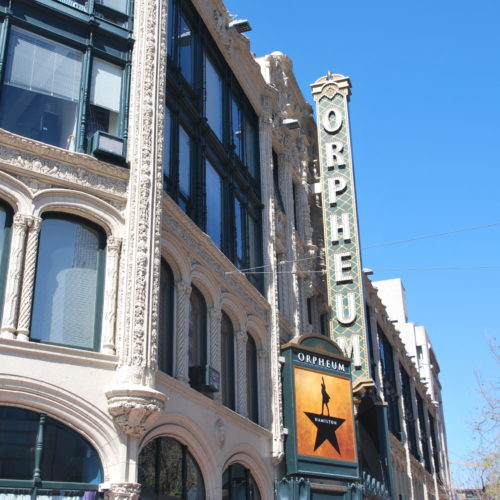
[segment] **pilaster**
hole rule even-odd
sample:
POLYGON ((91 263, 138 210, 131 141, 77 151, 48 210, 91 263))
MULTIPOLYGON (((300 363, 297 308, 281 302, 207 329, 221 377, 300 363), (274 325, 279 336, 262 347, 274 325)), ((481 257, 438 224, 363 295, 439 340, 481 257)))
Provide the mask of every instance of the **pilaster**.
POLYGON ((19 315, 17 327, 17 340, 29 341, 29 330, 31 318, 37 258, 37 253, 39 241, 39 237, 42 220, 37 217, 31 217, 28 222, 28 230, 24 260, 24 270, 23 277, 19 310, 19 315))
POLYGON ((246 417, 248 416, 247 399, 247 373, 246 348, 248 337, 246 331, 241 330, 235 333, 236 342, 237 366, 237 413, 246 417))
POLYGON ((13 231, 9 261, 9 269, 7 278, 0 336, 3 338, 11 339, 15 338, 19 301, 21 287, 25 249, 26 232, 27 232, 29 217, 21 214, 15 214, 13 222, 13 231))
POLYGON ((189 302, 192 289, 189 283, 180 280, 176 282, 177 310, 176 348, 176 368, 175 375, 178 380, 187 384, 189 381, 189 361, 188 357, 189 325, 189 302))
MULTIPOLYGON (((217 304, 209 308, 209 329, 210 333, 209 340, 209 356, 210 354, 209 364, 221 374, 221 320, 222 318, 221 305, 217 304)), ((221 400, 221 393, 217 392, 214 396, 214 399, 221 400)))
POLYGON ((118 286, 118 275, 120 254, 122 239, 110 236, 107 242, 106 271, 106 275, 105 284, 106 288, 104 306, 105 307, 103 325, 102 324, 103 338, 102 350, 105 354, 115 354, 115 330, 118 286))

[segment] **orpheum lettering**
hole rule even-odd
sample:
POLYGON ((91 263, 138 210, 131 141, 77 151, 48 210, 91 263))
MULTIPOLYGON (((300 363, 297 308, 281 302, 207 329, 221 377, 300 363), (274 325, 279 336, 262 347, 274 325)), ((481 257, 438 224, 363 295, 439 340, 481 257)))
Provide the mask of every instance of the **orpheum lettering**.
POLYGON ((347 367, 344 363, 334 360, 329 359, 321 356, 306 354, 299 352, 297 355, 298 360, 307 364, 324 367, 334 370, 345 372, 347 371, 347 367))

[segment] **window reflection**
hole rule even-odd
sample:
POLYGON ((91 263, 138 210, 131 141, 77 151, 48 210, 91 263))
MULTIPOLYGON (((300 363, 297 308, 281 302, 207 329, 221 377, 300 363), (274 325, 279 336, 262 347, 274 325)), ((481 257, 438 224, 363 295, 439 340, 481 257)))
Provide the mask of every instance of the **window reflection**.
POLYGON ((189 351, 188 355, 189 359, 189 367, 197 367, 205 364, 206 356, 206 320, 207 314, 206 303, 204 297, 196 287, 193 287, 190 298, 189 325, 189 351))
POLYGON ((173 376, 174 340, 173 336, 174 300, 174 277, 170 266, 162 259, 161 265, 160 284, 159 324, 158 357, 158 361, 159 369, 168 374, 173 376))
POLYGON ((179 130, 179 188, 180 204, 184 211, 188 212, 188 204, 190 196, 191 176, 191 140, 184 128, 180 125, 179 130))
POLYGON ((222 478, 223 486, 222 500, 260 500, 261 498, 259 491, 251 474, 250 471, 239 464, 232 464, 224 473, 222 478))
POLYGON ((138 481, 141 485, 141 491, 140 498, 146 500, 174 500, 178 499, 189 500, 205 500, 204 482, 201 472, 196 462, 186 447, 173 439, 161 437, 147 444, 140 453, 138 463, 138 481))
POLYGON ((233 97, 231 100, 231 118, 232 142, 235 148, 235 152, 241 160, 243 158, 242 153, 242 137, 241 112, 240 108, 238 104, 233 97))
POLYGON ((191 84, 193 83, 193 45, 192 30, 185 18, 181 14, 180 18, 179 33, 179 66, 182 74, 187 81, 191 84))
POLYGON ((44 218, 41 229, 35 286, 31 332, 31 338, 40 341, 96 350, 99 348, 99 334, 102 303, 102 290, 105 238, 102 230, 82 219, 75 217, 70 218, 63 215, 51 215, 44 218))
POLYGON ((0 319, 1 321, 3 306, 3 302, 5 287, 7 276, 6 277, 9 257, 12 220, 12 210, 0 201, 0 319))
POLYGON ((222 233, 222 180, 211 163, 207 160, 206 165, 206 212, 207 216, 206 225, 206 232, 212 239, 215 244, 220 248, 222 243, 221 239, 222 233))
POLYGON ((209 58, 205 54, 205 115, 210 126, 218 138, 222 141, 222 81, 217 71, 214 67, 209 58))

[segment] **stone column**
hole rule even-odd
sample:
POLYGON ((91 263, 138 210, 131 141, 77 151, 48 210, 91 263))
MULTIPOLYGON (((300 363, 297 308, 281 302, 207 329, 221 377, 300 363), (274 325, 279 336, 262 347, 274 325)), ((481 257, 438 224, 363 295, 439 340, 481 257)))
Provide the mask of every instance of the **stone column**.
POLYGON ((103 334, 102 351, 107 354, 115 354, 115 331, 118 284, 118 275, 121 244, 122 242, 120 238, 110 236, 107 241, 106 272, 105 284, 106 288, 105 292, 104 309, 102 329, 103 334))
MULTIPOLYGON (((221 321, 222 315, 220 302, 209 309, 209 330, 210 334, 209 339, 209 364, 221 374, 221 321)), ((220 391, 214 394, 214 399, 221 401, 222 395, 220 391)))
POLYGON ((177 310, 176 339, 176 352, 175 375, 178 380, 185 383, 189 383, 189 319, 189 302, 192 289, 190 285, 183 281, 176 281, 177 310))
POLYGON ((21 288, 23 269, 23 263, 25 251, 25 243, 29 217, 19 214, 15 214, 13 224, 13 236, 12 236, 8 270, 4 301, 4 305, 1 330, 0 335, 2 338, 13 339, 16 337, 16 330, 19 300, 21 288))
POLYGON ((246 331, 239 330, 241 331, 235 332, 236 346, 236 370, 237 374, 236 379, 236 388, 237 396, 236 407, 239 414, 246 417, 248 416, 247 403, 247 375, 246 352, 246 347, 248 339, 246 331))
POLYGON ((127 159, 130 165, 130 172, 123 244, 123 258, 120 275, 120 307, 115 335, 118 364, 114 385, 106 391, 109 412, 113 418, 115 425, 128 436, 137 437, 153 425, 154 417, 162 411, 167 396, 154 389, 157 363, 158 311, 161 254, 160 227, 162 211, 163 183, 163 118, 166 66, 166 49, 167 1, 144 0, 135 3, 134 18, 134 55, 131 71, 129 117, 130 132, 127 144, 127 159))
POLYGON ((29 224, 24 264, 24 270, 22 286, 20 306, 17 330, 17 340, 29 341, 29 332, 32 310, 36 267, 38 251, 39 236, 42 220, 39 218, 32 217, 29 224))

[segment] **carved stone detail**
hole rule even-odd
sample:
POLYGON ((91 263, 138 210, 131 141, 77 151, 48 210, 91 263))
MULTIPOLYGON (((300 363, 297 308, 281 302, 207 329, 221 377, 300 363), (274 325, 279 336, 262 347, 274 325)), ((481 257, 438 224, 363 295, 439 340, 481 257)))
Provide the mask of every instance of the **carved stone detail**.
POLYGON ((248 416, 247 399, 247 377, 246 354, 246 346, 248 339, 247 331, 239 331, 235 333, 236 340, 237 368, 237 412, 244 416, 248 416))
POLYGON ((21 293, 20 307, 17 328, 17 340, 29 340, 29 329, 31 317, 37 256, 37 252, 40 232, 42 222, 40 218, 31 217, 28 222, 28 231, 24 265, 24 272, 21 293))
POLYGON ((136 483, 115 483, 110 485, 110 488, 104 493, 105 500, 137 500, 139 497, 141 489, 141 485, 136 483))
POLYGON ((116 426, 128 436, 139 438, 143 436, 147 429, 154 419, 154 415, 162 411, 167 397, 160 392, 149 389, 130 387, 118 387, 106 392, 106 396, 108 399, 108 410, 112 417, 116 426))
POLYGON ((220 373, 221 367, 221 354, 220 350, 221 342, 221 323, 222 313, 220 304, 217 304, 209 309, 210 333, 209 345, 210 347, 210 365, 220 373))
POLYGON ((176 378, 185 383, 189 383, 189 375, 188 371, 189 365, 188 353, 189 325, 189 302, 192 289, 190 285, 183 281, 179 281, 176 283, 177 305, 177 331, 176 342, 176 378))
POLYGON ((118 285, 118 274, 120 254, 122 239, 110 235, 107 242, 106 273, 106 281, 105 279, 106 288, 104 306, 105 308, 102 328, 104 335, 102 348, 104 353, 109 354, 115 354, 115 329, 118 285))
POLYGON ((225 442, 225 427, 223 421, 220 419, 218 419, 215 424, 215 439, 218 446, 222 448, 224 446, 225 442))
POLYGON ((12 339, 15 337, 19 299, 21 288, 26 233, 28 225, 29 217, 19 214, 15 214, 13 222, 13 233, 9 261, 9 269, 8 278, 6 282, 5 298, 1 331, 1 337, 12 339))

